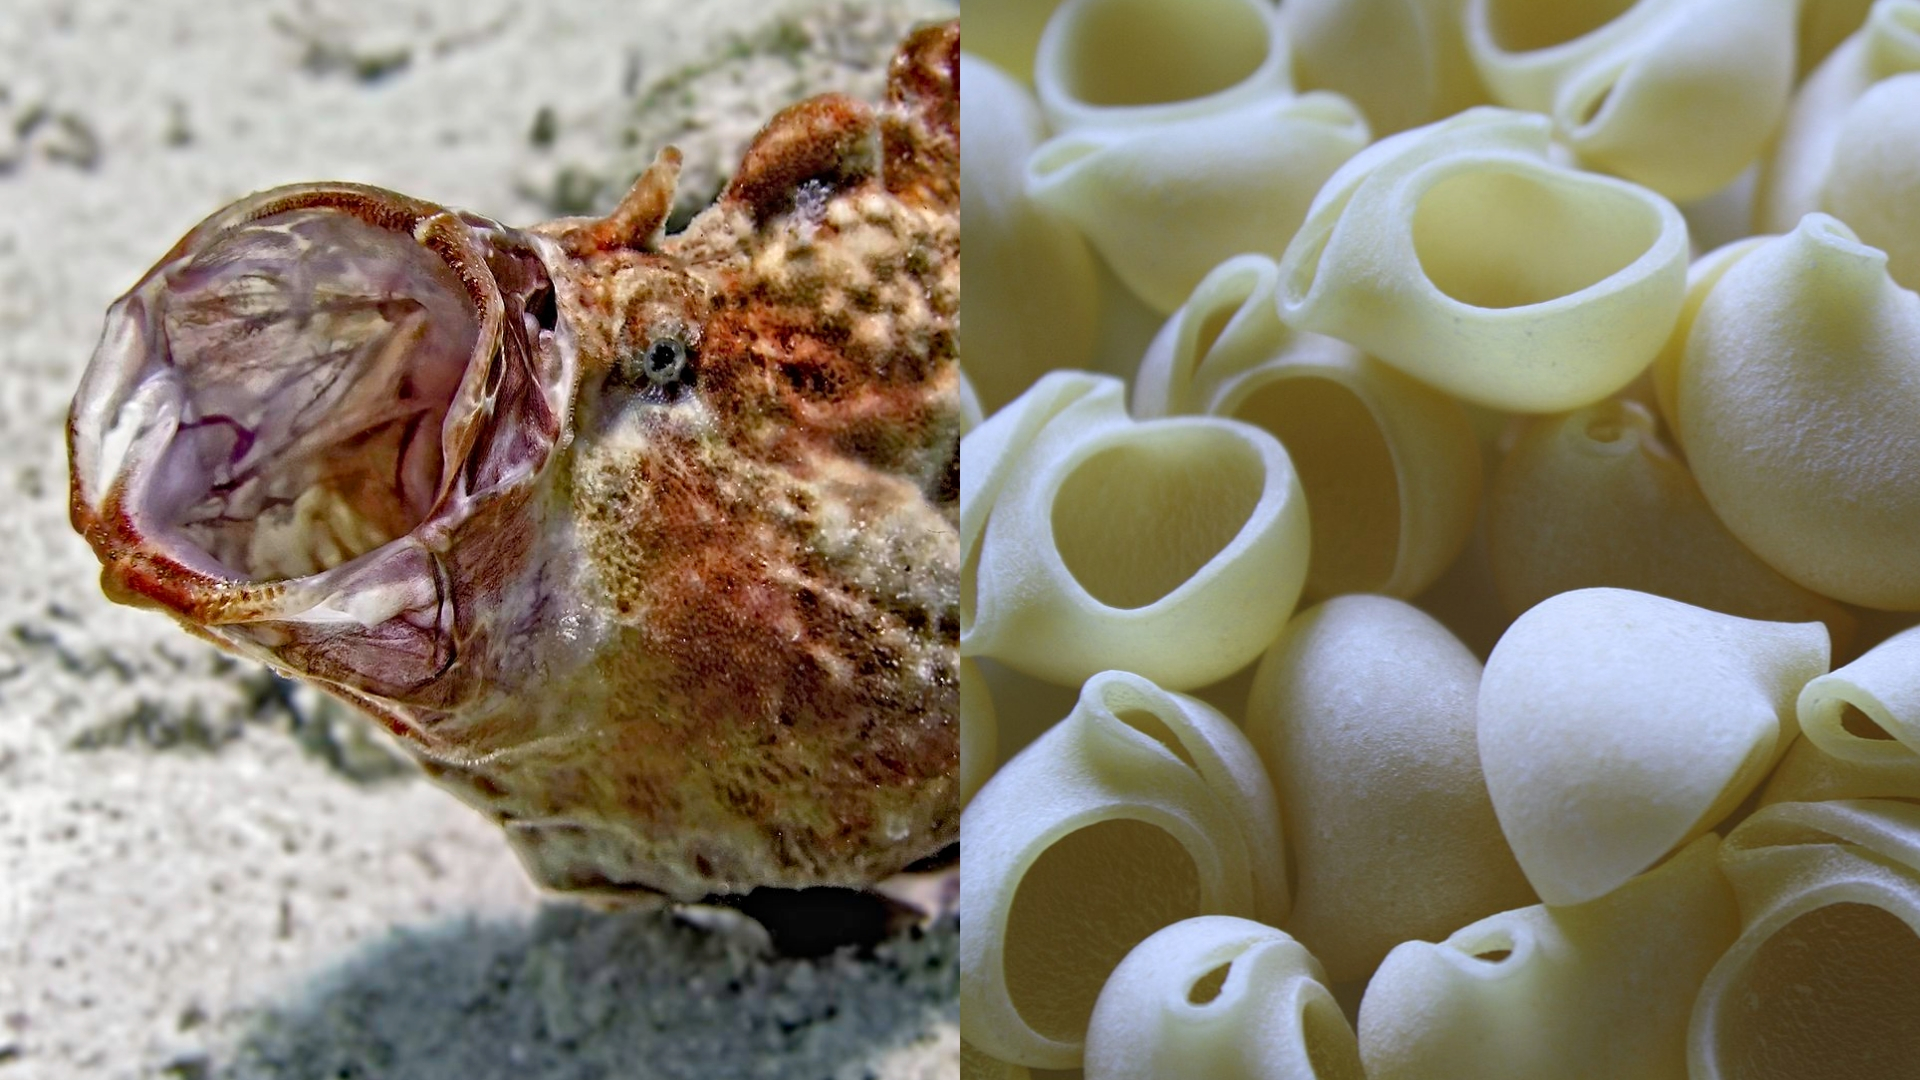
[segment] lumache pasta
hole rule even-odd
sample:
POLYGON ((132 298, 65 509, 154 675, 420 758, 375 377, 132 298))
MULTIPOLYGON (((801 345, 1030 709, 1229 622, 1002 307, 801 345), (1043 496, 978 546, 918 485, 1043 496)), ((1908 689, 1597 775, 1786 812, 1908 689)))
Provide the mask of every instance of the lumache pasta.
POLYGON ((1131 411, 1140 418, 1191 413, 1218 415, 1250 422, 1281 439, 1298 473, 1310 507, 1311 548, 1322 556, 1311 563, 1305 590, 1310 599, 1364 591, 1411 597, 1427 588, 1457 555, 1470 534, 1482 484, 1482 459, 1470 420, 1460 404, 1337 339, 1288 329, 1280 320, 1275 304, 1279 270, 1270 258, 1251 254, 1232 257, 1213 270, 1149 345, 1135 377, 1131 411))
POLYGON ((1920 0, 983 0, 970 8, 963 114, 976 261, 967 365, 984 415, 968 421, 961 461, 963 771, 962 1076, 1371 1080, 1892 1080, 1920 1065, 1920 414, 1920 0))

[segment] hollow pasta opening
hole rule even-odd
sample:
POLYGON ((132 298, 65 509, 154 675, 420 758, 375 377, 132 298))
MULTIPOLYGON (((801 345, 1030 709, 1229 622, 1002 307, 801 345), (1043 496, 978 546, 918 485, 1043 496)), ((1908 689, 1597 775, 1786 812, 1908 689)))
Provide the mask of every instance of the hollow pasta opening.
POLYGON ((1200 977, 1188 988, 1187 1000, 1191 1005, 1206 1005, 1217 999, 1231 970, 1231 961, 1216 967, 1200 977))
POLYGON ((1423 271, 1436 288, 1457 301, 1480 308, 1503 309, 1542 303, 1584 290, 1625 269, 1649 249, 1661 234, 1659 216, 1628 192, 1598 185, 1587 179, 1491 166, 1442 178, 1421 197, 1414 216, 1414 245, 1423 271))
POLYGON ((1331 998, 1316 996, 1308 1000, 1302 1014, 1303 1039, 1313 1076, 1318 1080, 1365 1080, 1357 1039, 1345 1016, 1331 998))
POLYGON ((1742 976, 1727 987, 1714 1037, 1725 1080, 1792 1077, 1796 1080, 1833 1080, 1910 1075, 1920 1051, 1920 938, 1901 918, 1878 906, 1856 903, 1838 903, 1813 910, 1793 920, 1758 948, 1742 976))
POLYGON ((1190 100, 1226 90, 1250 77, 1268 57, 1270 31, 1256 8, 1242 0, 1193 0, 1175 5, 1153 0, 1110 0, 1086 7, 1062 57, 1062 85, 1073 98, 1092 106, 1138 106, 1190 100))
POLYGON ((1489 0, 1487 7, 1488 28, 1494 44, 1503 51, 1516 53, 1542 49, 1572 41, 1604 26, 1630 9, 1636 0, 1489 0))
POLYGON ((1503 930, 1495 930, 1476 942, 1461 945, 1462 952, 1470 958, 1491 964, 1497 964, 1510 958, 1514 949, 1514 943, 1509 933, 1503 930))
POLYGON ((1309 599, 1381 589, 1392 577, 1400 555, 1401 491, 1392 451, 1371 411, 1353 391, 1331 380, 1307 377, 1272 381, 1252 392, 1234 412, 1234 417, 1269 431, 1285 445, 1306 494, 1311 534, 1311 559, 1306 591, 1309 599))
POLYGON ((1117 719, 1158 741, 1190 768, 1197 768, 1192 755, 1168 726, 1159 716, 1145 709, 1126 709, 1116 713, 1117 719))
POLYGON ((1142 430, 1130 440, 1096 452, 1071 472, 1059 490, 1050 513, 1056 546, 1067 569, 1094 600, 1114 608, 1140 608, 1158 601, 1199 572, 1234 539, 1259 503, 1265 484, 1264 461, 1242 438, 1220 428, 1142 430))
POLYGON ((1086 826, 1053 843, 1023 875, 1008 910, 1004 944, 1004 968, 1009 997, 1024 1021, 1043 1037, 1075 1044, 1083 1039, 1099 992, 1115 967, 1141 941, 1166 925, 1200 914, 1200 879, 1192 857, 1168 832, 1154 825, 1131 819, 1113 819, 1086 826))
POLYGON ((1846 733, 1860 739, 1883 741, 1893 741, 1894 736, 1859 708, 1848 702, 1842 708, 1840 726, 1846 733))

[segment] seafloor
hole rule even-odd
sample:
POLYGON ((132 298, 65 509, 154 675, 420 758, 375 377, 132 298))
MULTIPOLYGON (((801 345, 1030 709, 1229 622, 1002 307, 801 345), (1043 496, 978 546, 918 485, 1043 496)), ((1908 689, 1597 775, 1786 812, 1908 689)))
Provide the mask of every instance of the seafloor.
POLYGON ((109 303, 201 217, 243 193, 291 181, 342 179, 373 183, 516 223, 608 205, 664 141, 686 150, 685 208, 714 192, 747 136, 778 106, 824 88, 878 91, 878 66, 915 18, 953 14, 952 0, 857 3, 744 0, 312 0, 8 0, 0 6, 0 640, 0 1078, 415 1078, 929 1077, 958 1075, 955 933, 951 925, 816 960, 776 958, 757 927, 738 918, 651 913, 604 916, 536 896, 493 827, 415 775, 341 707, 199 645, 161 617, 112 606, 98 592, 93 556, 67 526, 64 414, 109 303))

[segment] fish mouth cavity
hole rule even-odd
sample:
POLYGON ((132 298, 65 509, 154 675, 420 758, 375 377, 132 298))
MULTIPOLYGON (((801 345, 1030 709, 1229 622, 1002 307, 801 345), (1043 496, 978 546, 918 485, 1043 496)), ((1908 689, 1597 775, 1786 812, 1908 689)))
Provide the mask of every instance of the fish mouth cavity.
POLYGON ((428 527, 448 534, 488 492, 536 475, 561 439, 572 375, 571 333, 558 324, 553 285, 535 237, 378 189, 313 185, 254 195, 207 220, 115 307, 94 364, 104 374, 75 401, 75 523, 129 533, 141 557, 184 569, 202 584, 262 586, 325 574, 428 527))
POLYGON ((176 274, 157 315, 182 395, 180 428, 166 452, 150 506, 157 518, 237 576, 254 582, 298 578, 329 570, 407 534, 428 518, 446 471, 441 433, 480 333, 480 322, 452 268, 404 234, 382 229, 345 214, 299 210, 262 219, 217 240, 176 274))

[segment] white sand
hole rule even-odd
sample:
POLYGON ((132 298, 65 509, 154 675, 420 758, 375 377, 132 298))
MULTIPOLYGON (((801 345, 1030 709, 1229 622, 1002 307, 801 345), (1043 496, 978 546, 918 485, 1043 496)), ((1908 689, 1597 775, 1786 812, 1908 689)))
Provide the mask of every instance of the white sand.
POLYGON ((0 702, 0 1079, 92 1077, 925 1077, 958 1075, 952 928, 819 962, 768 959, 756 930, 725 919, 704 930, 664 914, 608 917, 540 903, 492 826, 428 784, 393 770, 348 717, 307 691, 288 697, 251 667, 225 660, 160 617, 112 606, 97 591, 95 559, 67 525, 63 416, 108 304, 203 215, 252 190, 305 179, 362 180, 517 223, 549 216, 544 198, 570 191, 605 200, 670 136, 690 154, 689 186, 712 188, 738 145, 774 106, 827 85, 873 91, 887 42, 910 15, 952 13, 950 0, 900 0, 782 23, 777 12, 823 8, 821 3, 447 0, 7 0, 0 8, 0 396, 0 702), (544 107, 555 137, 543 148, 531 137, 544 107))

